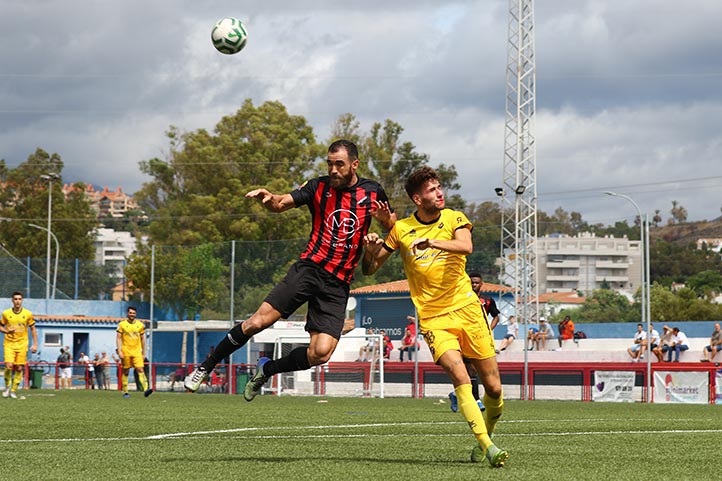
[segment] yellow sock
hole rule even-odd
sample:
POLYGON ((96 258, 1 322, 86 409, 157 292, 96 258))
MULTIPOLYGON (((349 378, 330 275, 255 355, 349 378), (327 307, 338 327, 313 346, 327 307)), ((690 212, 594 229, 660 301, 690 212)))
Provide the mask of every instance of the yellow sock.
POLYGON ((488 435, 484 418, 472 393, 472 389, 470 384, 464 384, 455 388, 458 401, 458 406, 459 410, 469 425, 473 433, 483 450, 485 451, 493 444, 488 435))
POLYGON ((16 392, 22 379, 22 375, 23 375, 22 371, 15 371, 14 373, 13 371, 12 382, 12 389, 10 389, 14 392, 16 392))
POLYGON ((500 418, 502 414, 504 402, 503 401, 503 391, 497 399, 490 397, 488 394, 484 393, 483 403, 486 408, 486 410, 484 414, 487 432, 491 435, 494 432, 496 423, 500 418))
POLYGON ((148 389, 148 382, 146 377, 143 371, 136 370, 136 377, 137 375, 144 392, 148 389))
POLYGON ((12 379, 12 375, 13 371, 10 369, 6 367, 4 370, 4 376, 5 384, 6 388, 11 386, 12 379))
POLYGON ((128 391, 128 375, 127 373, 123 373, 121 379, 122 385, 122 389, 123 393, 127 393, 128 391))

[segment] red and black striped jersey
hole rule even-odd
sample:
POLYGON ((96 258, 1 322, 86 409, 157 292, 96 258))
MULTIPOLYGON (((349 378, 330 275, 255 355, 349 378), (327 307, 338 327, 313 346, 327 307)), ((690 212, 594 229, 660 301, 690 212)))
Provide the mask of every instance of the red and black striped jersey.
POLYGON ((312 226, 308 245, 300 257, 312 261, 344 282, 350 283, 355 269, 361 259, 363 244, 363 238, 368 232, 373 218, 371 214, 374 200, 388 202, 387 195, 380 184, 372 180, 360 178, 355 185, 338 190, 331 187, 328 175, 308 181, 290 193, 296 206, 307 205, 312 215, 312 226))

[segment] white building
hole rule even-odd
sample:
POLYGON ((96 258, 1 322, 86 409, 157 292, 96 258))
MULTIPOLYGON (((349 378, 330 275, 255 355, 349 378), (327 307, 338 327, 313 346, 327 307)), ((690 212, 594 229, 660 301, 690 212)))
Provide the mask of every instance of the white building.
POLYGON ((124 263, 129 256, 136 250, 136 239, 130 232, 118 231, 108 228, 98 228, 94 244, 96 253, 95 260, 103 265, 110 263, 116 266, 116 271, 120 278, 123 271, 124 263))
POLYGON ((609 236, 597 237, 591 233, 584 233, 573 237, 565 235, 547 236, 539 238, 537 243, 538 283, 540 293, 580 291, 585 295, 589 295, 592 291, 601 288, 605 281, 614 291, 632 294, 641 286, 642 270, 641 241, 609 236))

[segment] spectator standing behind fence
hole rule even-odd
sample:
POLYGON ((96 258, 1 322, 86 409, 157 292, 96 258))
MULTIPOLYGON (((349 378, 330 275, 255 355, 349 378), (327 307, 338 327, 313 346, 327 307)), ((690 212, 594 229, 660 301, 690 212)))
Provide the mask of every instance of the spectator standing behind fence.
POLYGON ((400 354, 400 361, 404 361, 404 352, 408 352, 408 360, 411 361, 413 360, 413 353, 417 351, 418 343, 416 337, 408 326, 405 331, 405 335, 399 348, 400 354))
POLYGON ((646 342, 647 336, 641 323, 637 324, 637 331, 634 335, 633 340, 633 344, 627 351, 633 362, 637 362, 643 358, 643 346, 646 342))
POLYGON ((97 387, 98 390, 104 390, 104 374, 100 356, 97 352, 92 360, 92 364, 94 368, 95 375, 97 387))
POLYGON ((559 325, 559 336, 558 340, 559 344, 559 350, 563 349, 562 348, 562 344, 564 340, 574 340, 574 335, 575 327, 573 322, 568 314, 564 319, 559 325))
POLYGON ((37 353, 37 333, 34 320, 31 312, 22 307, 23 295, 17 291, 12 294, 12 308, 5 310, 0 318, 0 332, 4 332, 4 356, 5 370, 4 375, 6 388, 3 392, 3 397, 17 398, 17 391, 23 375, 24 368, 27 363, 27 354, 29 341, 28 336, 28 329, 32 335, 33 343, 30 349, 32 353, 37 353))
POLYGON ((710 344, 703 348, 703 359, 701 359, 701 362, 711 362, 717 354, 719 352, 722 350, 722 331, 720 328, 720 323, 716 323, 710 339, 710 344))
POLYGON ((672 329, 673 333, 673 337, 672 340, 674 344, 671 347, 668 352, 668 357, 667 361, 672 363, 672 353, 674 352, 674 362, 679 362, 679 353, 689 349, 687 336, 682 331, 681 332, 677 326, 672 329))
POLYGON ((71 365, 72 361, 72 358, 69 352, 69 347, 67 346, 64 348, 60 348, 60 354, 57 359, 57 367, 60 372, 60 389, 70 389, 71 385, 72 375, 72 369, 71 365))
POLYGON ((89 356, 82 352, 81 352, 79 357, 78 362, 82 364, 87 373, 84 377, 86 380, 86 385, 91 387, 91 389, 94 389, 94 367, 90 360, 89 356))
POLYGON ((110 360, 108 357, 106 352, 101 352, 101 357, 100 362, 102 366, 103 379, 104 389, 106 390, 110 390, 110 360))

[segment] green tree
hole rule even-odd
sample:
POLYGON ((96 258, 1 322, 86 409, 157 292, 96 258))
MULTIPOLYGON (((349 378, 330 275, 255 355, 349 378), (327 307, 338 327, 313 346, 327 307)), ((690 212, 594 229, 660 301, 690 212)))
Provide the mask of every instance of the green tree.
MULTIPOLYGON (((225 268, 214 252, 214 246, 207 244, 198 246, 156 249, 155 260, 155 279, 154 290, 155 302, 160 306, 171 309, 178 320, 188 319, 208 306, 214 305, 224 293, 229 295, 221 278, 225 268)), ((125 272, 127 277, 132 284, 149 296, 150 288, 151 256, 150 250, 146 246, 131 256, 125 272)))
POLYGON ((574 309, 564 309, 553 317, 553 322, 559 322, 564 316, 569 315, 573 318, 575 322, 589 323, 612 322, 639 322, 641 315, 641 306, 632 303, 624 296, 612 290, 604 289, 594 290, 590 297, 587 297, 584 303, 581 307, 574 309))
POLYGON ((687 286, 691 289, 700 297, 705 297, 711 300, 714 296, 722 291, 722 276, 719 272, 711 270, 706 270, 690 276, 686 282, 687 286))
POLYGON ((256 108, 248 99, 235 114, 221 118, 212 134, 203 129, 182 134, 173 126, 167 133, 170 145, 169 153, 165 161, 157 158, 141 162, 141 170, 152 178, 136 195, 138 202, 148 215, 155 218, 149 228, 151 242, 175 245, 191 245, 235 239, 246 240, 295 238, 307 234, 307 216, 301 210, 285 213, 283 223, 252 200, 245 199, 245 193, 262 185, 275 193, 289 192, 304 181, 317 159, 326 152, 315 142, 312 129, 303 117, 290 115, 280 102, 266 102, 256 108))

